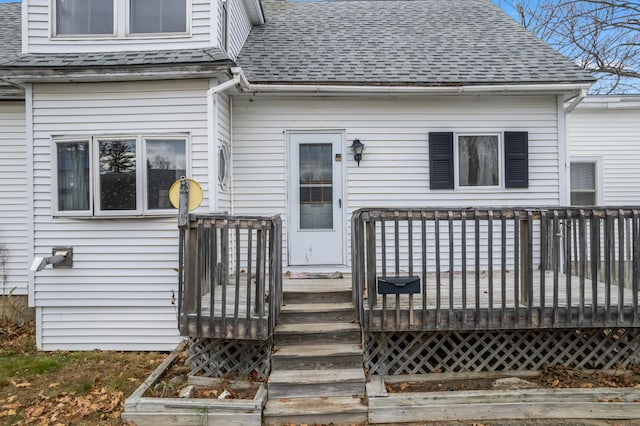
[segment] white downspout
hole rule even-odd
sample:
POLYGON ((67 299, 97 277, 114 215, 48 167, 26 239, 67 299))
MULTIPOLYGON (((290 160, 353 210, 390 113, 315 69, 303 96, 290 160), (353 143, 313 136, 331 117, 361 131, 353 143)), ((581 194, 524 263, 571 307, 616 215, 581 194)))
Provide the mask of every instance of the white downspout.
POLYGON ((566 113, 569 113, 573 111, 578 105, 582 100, 584 100, 587 95, 587 91, 586 89, 582 89, 573 99, 569 105, 565 107, 566 113))
MULTIPOLYGON (((216 160, 218 149, 217 137, 218 131, 217 95, 236 86, 242 82, 241 76, 234 73, 233 78, 208 89, 207 94, 207 130, 209 137, 208 149, 209 171, 209 212, 214 212, 218 210, 218 201, 217 174, 217 167, 216 160)), ((231 140, 229 145, 234 145, 231 140)))

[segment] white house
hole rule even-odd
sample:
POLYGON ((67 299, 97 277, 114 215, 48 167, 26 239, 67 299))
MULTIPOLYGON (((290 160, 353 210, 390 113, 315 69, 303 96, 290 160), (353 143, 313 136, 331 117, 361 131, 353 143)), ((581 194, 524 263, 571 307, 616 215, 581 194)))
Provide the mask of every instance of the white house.
MULTIPOLYGON (((439 0, 312 2, 241 0, 82 0, 23 0, 21 32, 2 36, 22 40, 21 52, 7 52, 0 62, 0 78, 24 88, 25 145, 4 143, 0 149, 16 149, 27 161, 18 179, 0 171, 1 197, 13 180, 25 188, 26 199, 15 206, 25 212, 26 254, 22 254, 20 272, 33 257, 50 255, 55 247, 73 248, 73 268, 48 268, 28 275, 29 301, 36 309, 38 347, 45 350, 70 349, 168 350, 177 342, 175 297, 177 289, 177 232, 175 214, 167 199, 168 185, 183 174, 197 180, 205 192, 199 211, 238 214, 280 214, 284 225, 283 266, 288 269, 349 269, 349 213, 364 206, 554 206, 568 204, 566 110, 593 83, 593 78, 519 26, 488 0, 443 1, 439 0), (356 162, 351 146, 364 143, 362 158, 356 162)), ((20 8, 18 4, 0 5, 0 14, 20 8)), ((2 223, 1 235, 13 228, 2 223)))
POLYGON ((624 95, 622 96, 589 96, 579 104, 575 110, 568 115, 568 139, 570 147, 571 177, 570 183, 571 205, 640 205, 640 120, 640 96, 624 95))
MULTIPOLYGON (((21 88, 0 80, 0 309, 2 309, 2 297, 10 296, 14 299, 27 296, 28 268, 28 237, 27 214, 28 208, 27 157, 24 92, 21 88)), ((0 39, 2 39, 2 52, 6 54, 16 54, 20 52, 20 38, 14 36, 20 29, 20 4, 3 5, 0 15, 0 39)), ((8 313, 9 308, 5 307, 4 313, 8 313)))

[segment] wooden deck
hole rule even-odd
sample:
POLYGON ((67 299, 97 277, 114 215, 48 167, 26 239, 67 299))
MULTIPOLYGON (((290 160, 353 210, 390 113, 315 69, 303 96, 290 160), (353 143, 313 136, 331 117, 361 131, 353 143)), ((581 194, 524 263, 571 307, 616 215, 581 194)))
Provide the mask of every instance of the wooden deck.
POLYGON ((448 274, 427 273, 425 282, 421 280, 421 292, 413 295, 382 295, 370 290, 364 295, 365 299, 374 293, 375 301, 367 300, 365 307, 368 324, 374 330, 446 329, 451 324, 462 322, 463 329, 472 328, 486 329, 521 328, 538 328, 572 326, 587 326, 597 319, 613 326, 625 320, 637 321, 638 314, 633 312, 634 296, 631 289, 618 286, 608 286, 604 283, 547 271, 542 276, 539 270, 532 273, 533 291, 527 295, 518 290, 522 287, 513 272, 483 271, 477 277, 474 272, 448 274))

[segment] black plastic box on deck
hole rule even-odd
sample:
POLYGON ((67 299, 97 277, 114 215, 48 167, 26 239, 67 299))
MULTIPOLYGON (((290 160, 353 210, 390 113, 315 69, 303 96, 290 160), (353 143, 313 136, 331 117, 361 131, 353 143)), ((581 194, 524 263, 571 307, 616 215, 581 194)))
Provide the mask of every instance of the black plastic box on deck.
POLYGON ((384 276, 379 278, 378 279, 378 293, 382 295, 389 294, 414 294, 420 292, 420 278, 417 276, 384 276))

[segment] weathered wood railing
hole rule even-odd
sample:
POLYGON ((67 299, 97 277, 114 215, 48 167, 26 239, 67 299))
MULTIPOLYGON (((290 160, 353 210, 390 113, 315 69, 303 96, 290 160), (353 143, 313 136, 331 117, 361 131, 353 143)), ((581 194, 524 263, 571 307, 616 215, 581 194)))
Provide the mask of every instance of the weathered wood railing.
POLYGON ((282 303, 281 222, 279 217, 254 217, 215 215, 190 215, 187 225, 180 227, 180 255, 178 309, 179 329, 182 336, 246 340, 265 340, 270 338, 282 303))
POLYGON ((354 212, 352 219, 353 298, 361 323, 366 331, 452 330, 639 326, 638 283, 640 264, 639 242, 640 210, 633 208, 607 208, 587 209, 565 208, 535 209, 514 208, 450 209, 362 209, 354 212), (395 295, 389 283, 404 276, 397 285, 395 295), (412 289, 405 285, 408 277, 415 277, 412 289))

